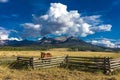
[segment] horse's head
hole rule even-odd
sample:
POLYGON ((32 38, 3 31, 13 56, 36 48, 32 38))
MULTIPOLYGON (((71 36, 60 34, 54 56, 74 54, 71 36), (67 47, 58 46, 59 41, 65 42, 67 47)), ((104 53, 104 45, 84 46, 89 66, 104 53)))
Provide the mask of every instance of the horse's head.
POLYGON ((47 57, 52 57, 52 54, 51 53, 47 53, 47 57))
POLYGON ((44 58, 46 54, 47 53, 41 52, 41 58, 44 58))

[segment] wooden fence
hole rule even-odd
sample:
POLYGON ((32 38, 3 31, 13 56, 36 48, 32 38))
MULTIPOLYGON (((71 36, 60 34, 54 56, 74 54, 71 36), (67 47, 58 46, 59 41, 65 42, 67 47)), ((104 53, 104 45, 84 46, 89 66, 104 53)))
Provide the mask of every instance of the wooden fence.
POLYGON ((67 61, 69 67, 69 65, 76 66, 82 69, 95 70, 95 71, 99 69, 100 70, 104 70, 104 72, 107 72, 107 68, 105 67, 109 67, 108 66, 107 62, 108 64, 108 58, 92 57, 80 57, 72 56, 68 56, 66 61, 67 61))
POLYGON ((59 57, 53 57, 45 59, 36 59, 32 57, 17 57, 17 61, 19 62, 23 61, 21 62, 26 62, 28 66, 30 66, 34 69, 35 68, 39 68, 37 67, 42 68, 46 68, 50 67, 61 66, 64 62, 65 64, 65 61, 66 57, 65 59, 66 56, 61 56, 59 57))
POLYGON ((32 57, 17 57, 17 62, 23 62, 28 66, 32 67, 33 69, 33 62, 34 58, 32 57))
POLYGON ((93 69, 96 70, 96 69, 103 70, 105 74, 106 73, 110 73, 118 69, 120 69, 120 58, 115 59, 107 57, 102 58, 98 57, 80 57, 72 56, 68 56, 66 62, 67 60, 68 66, 70 64, 71 66, 71 64, 75 66, 77 66, 81 68, 93 69))
POLYGON ((46 68, 50 67, 61 66, 62 64, 66 64, 68 66, 70 65, 79 67, 80 68, 86 68, 90 70, 90 69, 97 70, 97 69, 102 70, 106 73, 109 73, 117 69, 120 69, 120 58, 114 59, 107 57, 102 58, 98 57, 86 57, 70 56, 61 56, 59 57, 53 57, 46 59, 35 59, 32 57, 17 57, 17 61, 23 61, 27 63, 29 67, 30 65, 33 69, 35 68, 39 68, 37 67, 42 68, 46 68))
POLYGON ((111 72, 117 69, 120 69, 120 58, 116 58, 118 59, 109 59, 109 68, 110 72, 111 72))

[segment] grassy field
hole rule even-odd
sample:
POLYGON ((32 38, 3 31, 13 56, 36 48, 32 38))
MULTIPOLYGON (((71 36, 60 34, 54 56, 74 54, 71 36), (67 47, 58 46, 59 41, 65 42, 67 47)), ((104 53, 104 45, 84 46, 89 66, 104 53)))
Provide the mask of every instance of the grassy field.
POLYGON ((41 53, 42 52, 48 52, 52 54, 54 56, 62 56, 67 55, 72 56, 76 56, 91 57, 111 57, 115 58, 120 57, 120 54, 119 53, 105 52, 90 52, 88 51, 84 52, 80 52, 68 51, 65 49, 59 48, 61 49, 53 49, 48 51, 0 51, 0 57, 10 57, 23 56, 27 56, 40 57, 41 53))
MULTIPOLYGON (((120 80, 120 73, 119 73, 115 75, 106 75, 100 72, 93 72, 95 73, 89 72, 75 70, 71 70, 62 68, 57 68, 41 69, 34 69, 36 70, 29 69, 27 70, 23 69, 25 70, 10 69, 8 66, 10 65, 2 65, 1 63, 0 68, 0 80, 120 80)), ((120 54, 119 53, 115 53, 99 52, 76 52, 66 51, 66 49, 52 49, 54 50, 44 51, 42 52, 49 52, 54 56, 61 56, 66 55, 77 56, 94 57, 113 57, 115 58, 120 57, 120 54)), ((7 60, 8 58, 8 61, 14 57, 15 58, 17 56, 29 56, 40 57, 40 55, 41 51, 1 51, 0 54, 0 60, 7 60)))

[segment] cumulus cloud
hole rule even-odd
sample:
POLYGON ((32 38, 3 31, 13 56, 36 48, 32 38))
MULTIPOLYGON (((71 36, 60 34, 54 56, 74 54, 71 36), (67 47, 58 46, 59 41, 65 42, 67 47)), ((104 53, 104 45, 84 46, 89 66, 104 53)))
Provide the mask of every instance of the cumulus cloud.
POLYGON ((81 16, 81 15, 77 10, 73 10, 69 11, 67 10, 67 6, 63 4, 59 3, 52 3, 51 2, 50 7, 48 11, 45 15, 39 16, 35 16, 33 13, 33 19, 34 23, 28 23, 22 24, 22 25, 25 30, 23 32, 25 38, 25 36, 28 37, 26 36, 33 37, 40 36, 44 36, 48 34, 52 34, 59 35, 67 34, 69 36, 77 36, 86 37, 88 35, 93 34, 97 32, 106 31, 110 31, 112 26, 109 24, 105 25, 107 24, 101 24, 102 21, 100 19, 100 15, 84 16, 86 17, 81 16))
POLYGON ((2 27, 0 27, 0 45, 4 45, 6 42, 3 40, 7 40, 9 36, 10 31, 7 30, 2 27))
POLYGON ((118 40, 109 39, 105 38, 100 38, 102 39, 94 39, 87 42, 94 44, 95 45, 97 45, 111 48, 120 48, 120 41, 118 40))
POLYGON ((9 1, 7 0, 0 0, 1 3, 5 3, 9 1))
POLYGON ((24 27, 23 35, 22 33, 21 35, 23 38, 27 36, 28 38, 32 37, 33 38, 40 36, 41 33, 40 32, 41 29, 40 26, 41 28, 40 24, 26 23, 24 24, 22 24, 20 25, 24 27))
POLYGON ((92 44, 97 45, 108 47, 112 48, 116 47, 114 46, 116 45, 107 39, 104 39, 100 40, 96 41, 98 40, 92 40, 92 44))
POLYGON ((117 48, 120 48, 120 40, 117 40, 115 43, 117 48))
POLYGON ((88 24, 97 25, 101 23, 102 21, 100 19, 101 15, 94 15, 92 16, 87 16, 83 17, 83 20, 87 22, 88 24))
POLYGON ((4 40, 8 39, 8 38, 10 31, 7 30, 2 27, 0 27, 0 40, 4 40))
POLYGON ((91 27, 91 30, 94 31, 102 32, 107 31, 111 31, 112 26, 109 24, 107 25, 102 25, 94 27, 91 27))
POLYGON ((18 41, 23 40, 19 38, 18 40, 18 38, 10 37, 9 36, 11 32, 15 32, 15 30, 8 30, 2 27, 0 27, 0 43, 4 43, 4 40, 17 40, 18 41))

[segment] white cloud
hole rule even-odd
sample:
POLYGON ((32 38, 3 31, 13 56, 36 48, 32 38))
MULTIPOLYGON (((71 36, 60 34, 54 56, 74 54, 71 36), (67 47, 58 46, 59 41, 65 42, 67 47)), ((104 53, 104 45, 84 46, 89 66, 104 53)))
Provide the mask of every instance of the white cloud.
POLYGON ((112 26, 110 24, 108 25, 101 25, 100 15, 95 15, 82 17, 80 13, 79 14, 77 10, 73 10, 69 11, 67 10, 67 6, 63 4, 59 3, 51 3, 50 7, 48 11, 45 15, 39 16, 35 16, 34 14, 32 15, 34 20, 34 23, 26 23, 21 25, 25 28, 23 29, 25 29, 23 33, 25 38, 25 35, 30 37, 43 36, 47 35, 48 34, 53 34, 58 35, 67 34, 69 36, 79 36, 84 37, 88 35, 93 34, 97 32, 106 31, 110 31, 112 26))
POLYGON ((94 44, 95 45, 97 45, 106 47, 115 48, 120 48, 120 41, 111 39, 103 38, 99 39, 94 39, 87 42, 94 44))
POLYGON ((38 38, 38 40, 41 40, 43 38, 38 38))
POLYGON ((40 28, 40 25, 38 24, 34 25, 36 24, 30 23, 24 23, 26 24, 21 24, 24 28, 28 29, 32 29, 30 28, 35 29, 36 29, 36 30, 40 28))
POLYGON ((9 40, 14 41, 12 40, 21 41, 23 40, 18 38, 12 37, 7 40, 9 40))
POLYGON ((97 25, 101 23, 102 21, 100 19, 101 15, 94 15, 92 16, 87 16, 83 17, 83 20, 90 24, 95 25, 97 25))
POLYGON ((1 3, 5 3, 9 1, 7 0, 0 0, 1 3))
POLYGON ((10 31, 7 30, 2 27, 0 27, 0 40, 4 40, 8 39, 10 31))
POLYGON ((120 40, 117 40, 115 43, 117 48, 120 48, 120 40))
POLYGON ((4 45, 5 43, 5 41, 2 41, 8 39, 9 34, 10 32, 2 27, 0 27, 0 45, 4 45))
POLYGON ((92 44, 99 45, 107 47, 114 48, 115 46, 115 44, 110 41, 106 39, 102 39, 104 40, 100 40, 98 41, 94 40, 93 39, 92 44))
POLYGON ((11 32, 15 32, 15 30, 6 30, 5 28, 1 27, 0 28, 0 40, 1 42, 0 43, 4 43, 3 39, 4 40, 15 40, 19 41, 23 39, 12 37, 9 38, 9 36, 11 32))
POLYGON ((94 31, 102 32, 105 31, 111 31, 112 26, 109 24, 107 25, 102 25, 94 27, 91 27, 91 30, 94 31))
POLYGON ((23 38, 27 36, 27 38, 31 37, 35 37, 33 38, 40 36, 40 27, 42 27, 38 24, 28 23, 24 23, 26 24, 22 24, 20 25, 24 27, 24 30, 22 35, 21 35, 23 38))

